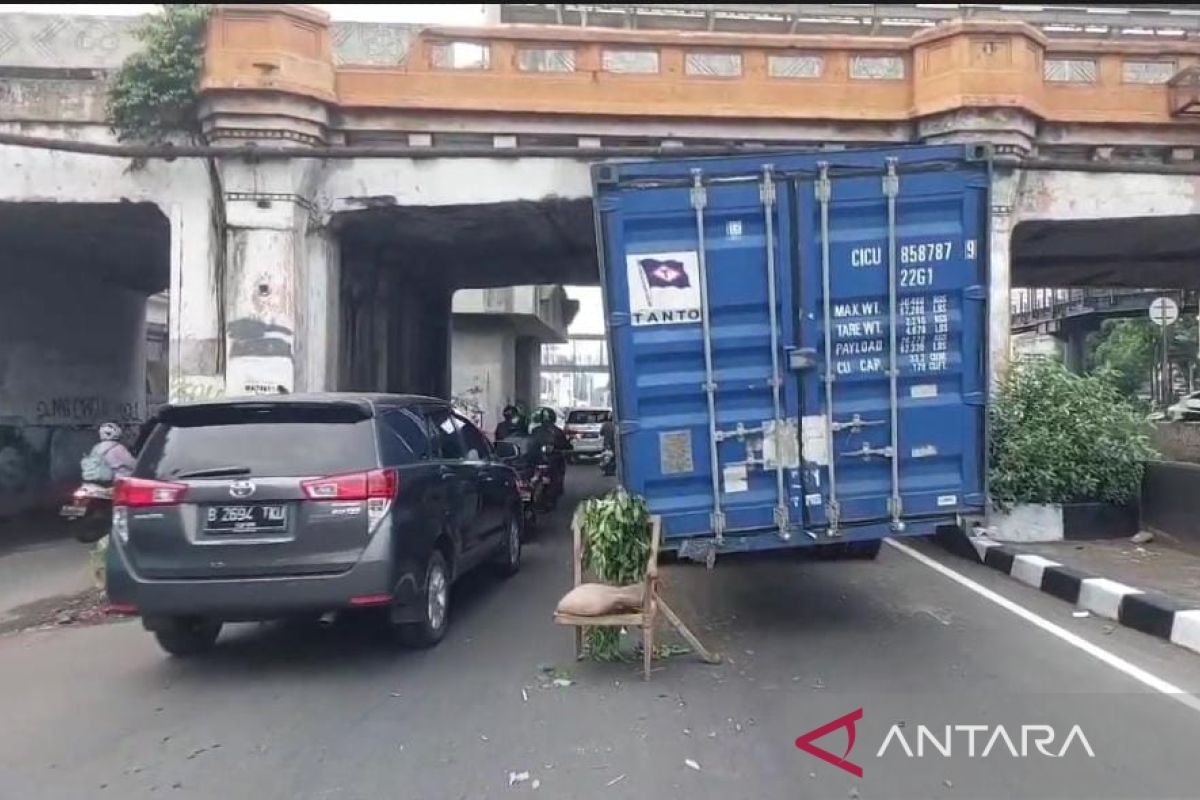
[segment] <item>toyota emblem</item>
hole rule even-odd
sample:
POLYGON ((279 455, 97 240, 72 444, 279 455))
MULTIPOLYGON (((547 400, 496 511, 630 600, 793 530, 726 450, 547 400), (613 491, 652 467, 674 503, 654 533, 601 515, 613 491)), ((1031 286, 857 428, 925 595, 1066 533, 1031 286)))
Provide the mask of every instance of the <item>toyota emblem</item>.
POLYGON ((256 486, 251 480, 240 480, 232 483, 229 488, 230 495, 236 498, 247 498, 254 494, 256 486))

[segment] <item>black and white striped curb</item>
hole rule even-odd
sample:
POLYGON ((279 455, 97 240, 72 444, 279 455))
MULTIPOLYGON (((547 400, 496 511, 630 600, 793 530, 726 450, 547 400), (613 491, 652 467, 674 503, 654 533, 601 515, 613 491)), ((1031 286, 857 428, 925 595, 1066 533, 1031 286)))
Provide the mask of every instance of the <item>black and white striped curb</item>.
POLYGON ((1092 575, 1064 565, 1040 555, 1023 553, 1011 546, 980 536, 966 536, 958 534, 955 541, 942 537, 938 538, 948 549, 1005 573, 1021 582, 1073 604, 1082 609, 1132 628, 1167 640, 1196 652, 1200 652, 1200 604, 1181 600, 1156 591, 1144 591, 1107 578, 1092 575))

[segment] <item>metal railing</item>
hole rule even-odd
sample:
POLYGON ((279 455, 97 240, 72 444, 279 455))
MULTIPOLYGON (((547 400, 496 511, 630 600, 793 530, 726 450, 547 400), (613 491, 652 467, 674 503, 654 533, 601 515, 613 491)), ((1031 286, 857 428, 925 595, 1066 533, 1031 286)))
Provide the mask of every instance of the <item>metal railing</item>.
POLYGON ((818 30, 841 29, 847 32, 889 35, 962 19, 994 19, 1028 22, 1052 36, 1185 38, 1200 34, 1200 17, 1197 5, 1152 6, 1136 5, 1105 7, 1078 5, 1022 6, 1010 4, 684 4, 653 3, 625 4, 541 4, 505 3, 499 10, 498 20, 504 22, 569 25, 574 26, 777 33, 797 33, 818 30))
POLYGON ((1063 290, 1037 289, 1021 289, 1029 299, 1028 303, 1014 302, 1011 312, 1011 328, 1015 331, 1031 328, 1041 323, 1090 314, 1130 315, 1148 308, 1155 297, 1168 295, 1185 307, 1196 307, 1198 292, 1193 290, 1132 289, 1128 288, 1078 288, 1063 290))

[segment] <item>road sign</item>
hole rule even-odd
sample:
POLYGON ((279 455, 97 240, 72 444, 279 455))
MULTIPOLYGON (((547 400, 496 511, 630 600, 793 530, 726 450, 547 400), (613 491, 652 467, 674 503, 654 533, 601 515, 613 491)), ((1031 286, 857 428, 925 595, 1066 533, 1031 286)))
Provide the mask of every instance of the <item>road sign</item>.
POLYGON ((1160 326, 1164 326, 1172 324, 1177 321, 1179 314, 1178 306, 1175 301, 1168 297, 1158 297, 1151 304, 1149 308, 1149 315, 1152 321, 1160 326))

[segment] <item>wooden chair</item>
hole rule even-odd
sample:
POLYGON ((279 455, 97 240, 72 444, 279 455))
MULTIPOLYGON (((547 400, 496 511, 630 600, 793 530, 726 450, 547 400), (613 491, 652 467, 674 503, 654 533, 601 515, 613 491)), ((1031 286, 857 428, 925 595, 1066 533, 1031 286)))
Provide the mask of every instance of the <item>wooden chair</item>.
MULTIPOLYGON (((656 514, 650 518, 651 543, 640 609, 633 612, 596 616, 584 616, 555 612, 554 619, 556 623, 575 627, 575 647, 577 660, 584 657, 584 627, 610 627, 641 628, 643 640, 643 661, 644 679, 649 680, 654 646, 654 629, 659 612, 672 625, 706 663, 720 663, 720 655, 709 652, 659 594, 658 559, 661 531, 661 519, 656 514)), ((573 543, 573 585, 578 588, 584 581, 581 515, 578 511, 572 521, 573 543)))

